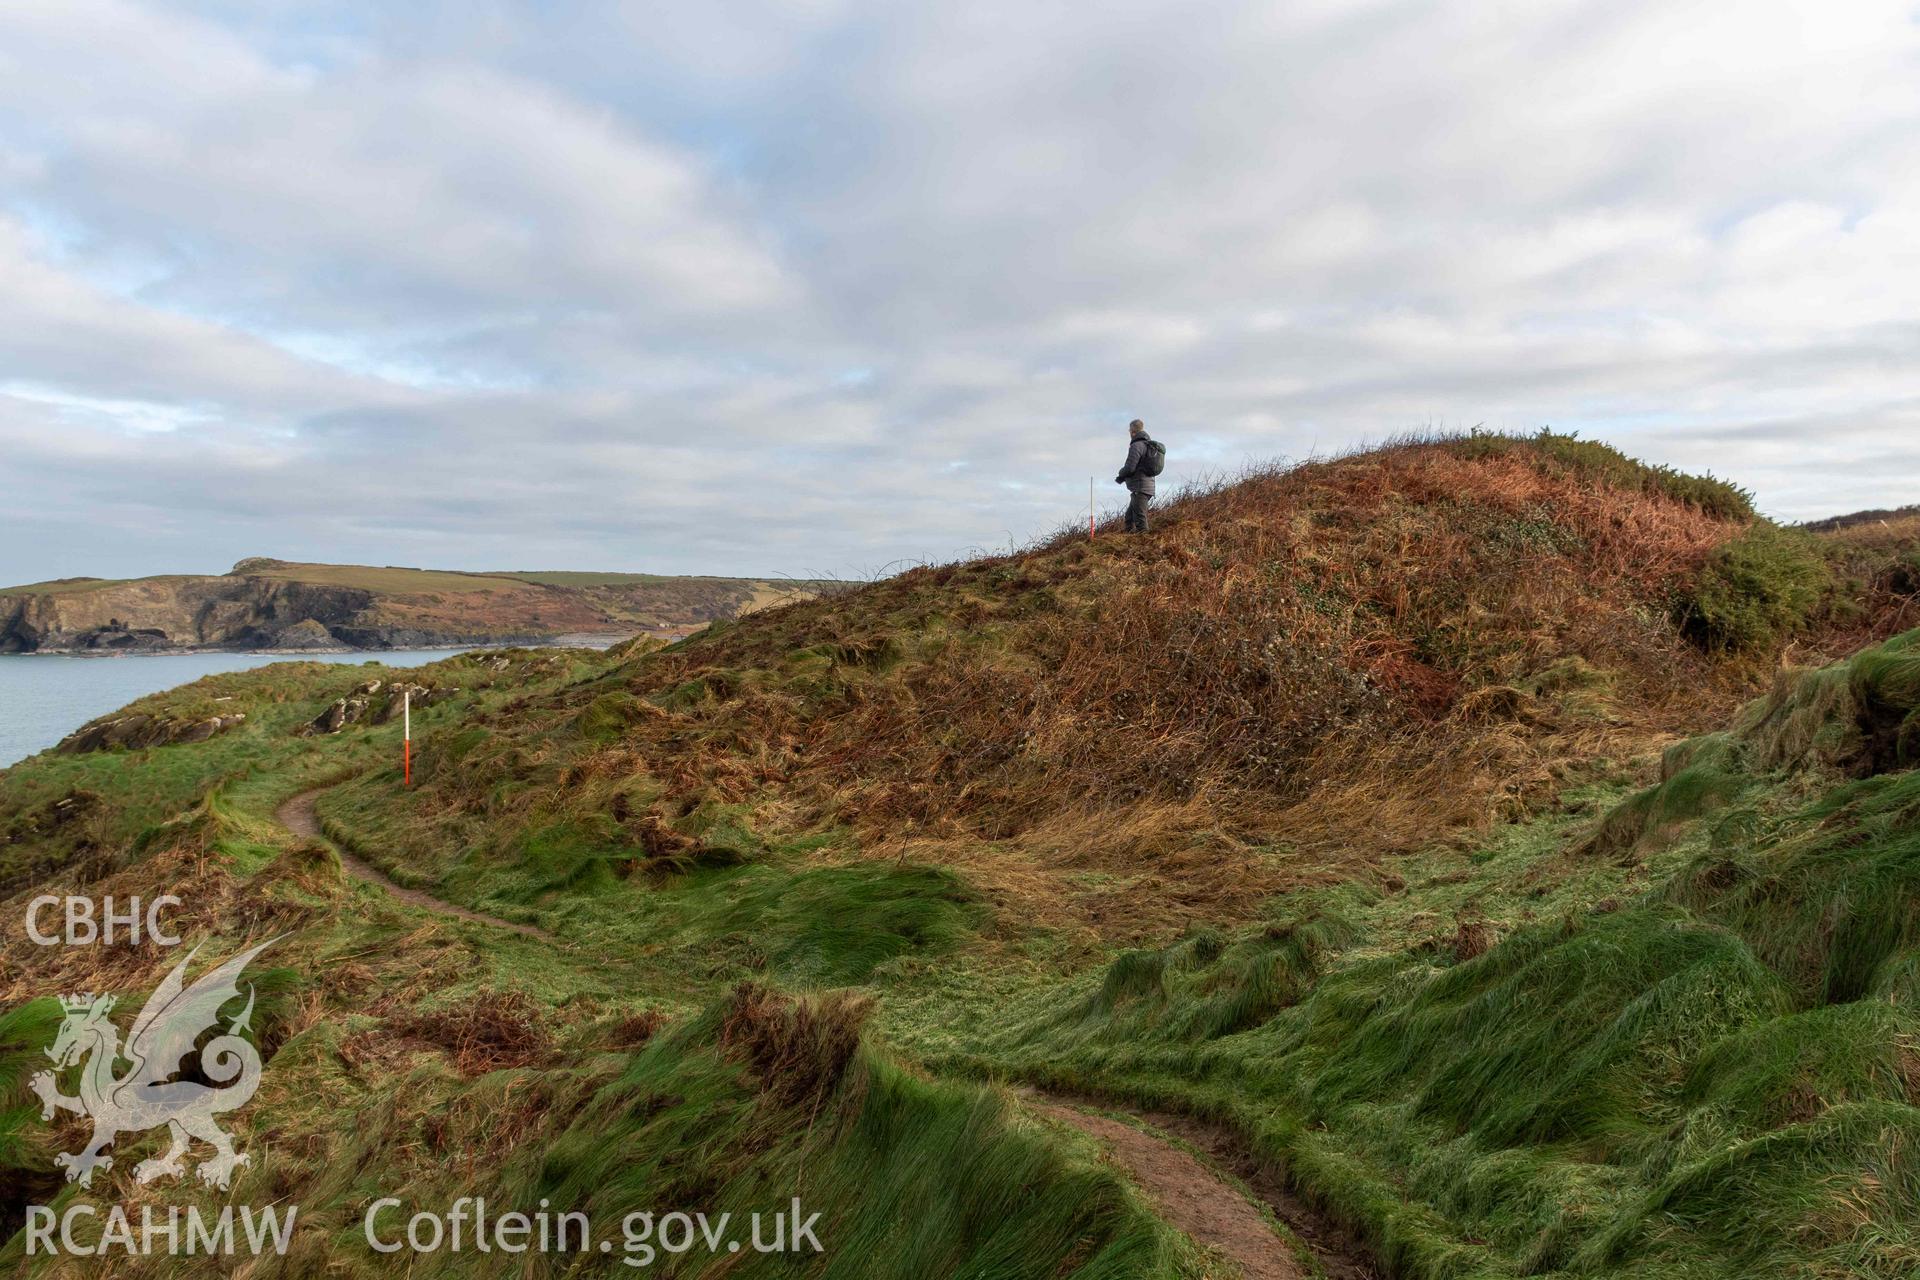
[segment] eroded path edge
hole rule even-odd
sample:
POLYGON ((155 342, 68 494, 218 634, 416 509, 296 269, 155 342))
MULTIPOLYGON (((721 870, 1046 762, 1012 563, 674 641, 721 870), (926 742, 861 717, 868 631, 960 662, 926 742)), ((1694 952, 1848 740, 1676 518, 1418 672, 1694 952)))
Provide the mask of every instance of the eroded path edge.
POLYGON ((297 837, 325 842, 333 849, 347 873, 357 879, 379 886, 399 901, 432 913, 508 930, 547 941, 558 941, 551 933, 536 926, 512 922, 451 903, 421 891, 400 885, 378 869, 336 843, 326 839, 315 811, 316 800, 329 788, 316 788, 299 793, 282 803, 275 811, 275 821, 297 837))
POLYGON ((1106 1102, 1036 1094, 1027 1100, 1039 1112, 1096 1138, 1150 1199, 1165 1220, 1202 1245, 1232 1260, 1249 1280, 1300 1280, 1317 1275, 1334 1280, 1379 1280, 1380 1276, 1352 1236, 1328 1221, 1240 1151, 1224 1131, 1184 1116, 1117 1108, 1106 1102), (1293 1237, 1278 1232, 1241 1190, 1187 1148, 1204 1152, 1214 1166, 1231 1170, 1293 1237), (1301 1250, 1312 1259, 1310 1266, 1301 1263, 1301 1250), (1114 1117, 1123 1113, 1140 1125, 1114 1117))

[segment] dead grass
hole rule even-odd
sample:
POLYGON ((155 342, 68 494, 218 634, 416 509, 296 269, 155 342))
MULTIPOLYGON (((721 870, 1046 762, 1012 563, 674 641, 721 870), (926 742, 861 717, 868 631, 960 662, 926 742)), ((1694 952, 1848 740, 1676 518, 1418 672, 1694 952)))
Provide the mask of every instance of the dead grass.
POLYGON ((814 997, 788 997, 761 983, 743 982, 733 989, 720 1031, 721 1048, 742 1058, 754 1073, 761 1097, 774 1107, 803 1107, 828 1097, 837 1089, 858 1052, 861 1028, 871 1010, 871 999, 839 991, 814 997))
POLYGON ((472 1078, 497 1070, 533 1065, 551 1055, 554 1040, 543 1006, 520 991, 482 991, 446 1006, 425 1010, 413 1010, 390 1019, 383 1031, 392 1037, 424 1043, 447 1053, 462 1076, 472 1078))
POLYGON ((667 1023, 670 1019, 665 1011, 657 1008, 648 1008, 621 1018, 611 1029, 609 1040, 614 1047, 631 1050, 643 1047, 650 1042, 667 1023))
POLYGON ((1763 679, 1773 655, 1738 664, 1702 653, 1674 625, 1672 602, 1712 551, 1748 524, 1672 495, 1670 482, 1620 483, 1621 463, 1596 473, 1525 442, 1491 451, 1473 441, 1415 440, 1343 459, 1256 470, 1170 499, 1148 538, 1064 534, 1019 553, 912 570, 862 588, 756 615, 692 643, 636 658, 589 690, 518 709, 491 753, 418 803, 499 818, 610 811, 647 858, 673 871, 686 860, 686 815, 735 805, 770 839, 850 826, 870 853, 955 864, 992 897, 1044 918, 1161 929, 1197 912, 1235 920, 1261 898, 1300 883, 1357 875, 1387 854, 1538 810, 1579 761, 1636 756, 1673 734, 1723 717, 1763 679))
POLYGON ((1846 582, 1850 606, 1831 619, 1831 634, 1810 653, 1799 655, 1797 661, 1807 664, 1833 659, 1920 624, 1920 549, 1920 514, 1896 514, 1884 519, 1872 519, 1820 534, 1820 539, 1834 568, 1846 582))
POLYGON ((1446 946, 1455 962, 1462 963, 1479 957, 1492 948, 1497 936, 1491 925, 1484 920, 1462 920, 1446 946))
MULTIPOLYGON (((165 913, 162 923, 184 941, 167 962, 185 957, 186 949, 206 939, 226 936, 237 921, 244 924, 244 934, 231 940, 233 950, 305 927, 322 917, 319 907, 260 891, 232 873, 220 859, 190 845, 166 849, 128 869, 81 887, 51 879, 35 892, 63 895, 69 891, 94 899, 96 910, 109 895, 122 910, 135 897, 148 904, 162 894, 175 893, 183 902, 165 913)), ((155 948, 118 939, 114 945, 36 946, 21 928, 9 929, 0 948, 0 1004, 11 1005, 58 992, 141 990, 156 978, 155 948)), ((7 908, 12 918, 24 921, 25 895, 7 908)), ((196 967, 214 957, 211 950, 196 959, 196 967)), ((59 927, 51 917, 42 917, 43 928, 59 927)))

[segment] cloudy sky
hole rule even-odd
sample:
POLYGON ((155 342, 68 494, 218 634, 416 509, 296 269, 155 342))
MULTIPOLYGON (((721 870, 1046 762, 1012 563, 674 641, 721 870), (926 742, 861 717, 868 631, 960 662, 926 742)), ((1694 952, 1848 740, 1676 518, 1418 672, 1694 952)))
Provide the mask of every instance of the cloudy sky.
POLYGON ((0 580, 221 569, 244 554, 465 567, 582 567, 765 573, 853 572, 1027 538, 1083 511, 1090 474, 1108 503, 1127 418, 1140 414, 1169 445, 1176 478, 1273 455, 1300 457, 1427 426, 1578 429, 1654 459, 1734 477, 1785 518, 1920 500, 1920 31, 1914 0, 1293 0, 1286 2, 935 0, 561 4, 25 1, 0 5, 0 580))

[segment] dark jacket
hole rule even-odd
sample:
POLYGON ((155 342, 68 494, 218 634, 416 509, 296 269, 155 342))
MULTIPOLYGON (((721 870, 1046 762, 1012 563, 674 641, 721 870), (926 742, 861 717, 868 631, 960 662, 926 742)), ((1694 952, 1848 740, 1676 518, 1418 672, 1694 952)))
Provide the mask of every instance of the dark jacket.
POLYGON ((1138 470, 1144 460, 1149 437, 1145 433, 1131 439, 1124 464, 1116 478, 1116 482, 1124 483, 1130 492, 1150 496, 1154 495, 1156 477, 1142 473, 1138 470))

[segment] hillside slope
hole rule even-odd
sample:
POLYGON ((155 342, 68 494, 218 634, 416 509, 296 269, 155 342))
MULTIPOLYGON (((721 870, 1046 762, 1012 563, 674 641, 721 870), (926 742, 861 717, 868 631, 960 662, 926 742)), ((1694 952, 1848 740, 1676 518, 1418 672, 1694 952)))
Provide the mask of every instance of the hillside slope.
MULTIPOLYGON (((1479 436, 1423 441, 1256 475, 1169 502, 1147 538, 1067 533, 1017 554, 937 567, 720 623, 678 644, 468 655, 405 672, 286 663, 156 694, 115 719, 220 729, 199 740, 98 735, 0 774, 0 912, 51 886, 119 896, 182 891, 182 930, 220 956, 278 934, 254 1024, 269 1067, 236 1136, 264 1158, 234 1181, 233 1202, 299 1204, 294 1251, 252 1265, 255 1276, 388 1275, 356 1227, 374 1195, 579 1208, 602 1222, 634 1210, 771 1208, 798 1194, 823 1211, 820 1258, 690 1255, 661 1263, 670 1275, 1229 1277, 1232 1269, 1170 1228, 1088 1140, 998 1084, 1010 1080, 1205 1118, 1367 1243, 1389 1274, 1409 1276, 1910 1276, 1915 1265, 1915 774, 1920 742, 1912 540, 1777 529, 1729 485, 1641 466, 1589 441, 1479 436), (341 851, 430 900, 543 931, 533 936, 427 910, 350 878, 341 851), (416 688, 414 788, 400 783, 393 680, 416 688), (271 820, 286 799, 315 789, 323 841, 299 840, 271 820)), ((50 1161, 75 1135, 39 1124, 24 1085, 60 1014, 49 992, 149 990, 162 964, 132 948, 36 948, 13 934, 0 943, 0 1186, 0 1216, 58 1195, 102 1205, 133 1193, 130 1170, 159 1140, 130 1140, 100 1186, 64 1189, 50 1161)), ((415 1275, 526 1275, 527 1259, 444 1253, 411 1257, 415 1275)), ((170 1183, 140 1192, 162 1204, 199 1203, 198 1188, 170 1183)), ((184 1264, 147 1259, 115 1274, 186 1276, 184 1264)), ((52 1273, 14 1238, 0 1261, 52 1273)), ((531 1273, 594 1272, 593 1260, 559 1259, 531 1273)))
POLYGON ((1023 994, 991 1022, 924 1018, 895 1034, 933 1059, 1181 1107, 1224 1120, 1371 1243, 1396 1274, 1411 1276, 1911 1276, 1920 1272, 1920 773, 1920 630, 1785 681, 1719 731, 1669 748, 1652 786, 1617 797, 1591 790, 1566 814, 1511 830, 1463 860, 1410 859, 1396 893, 1341 886, 1279 902, 1263 930, 1199 930, 1165 948, 1126 953, 1104 970, 1023 994))
POLYGON ((452 762, 431 745, 422 753, 422 787, 388 833, 427 860, 481 843, 506 853, 536 823, 553 849, 575 848, 583 870, 600 860, 655 857, 675 842, 659 834, 693 813, 737 810, 768 841, 845 827, 876 855, 938 859, 1020 909, 1115 936, 1166 927, 1197 912, 1233 918, 1289 886, 1369 873, 1384 854, 1525 812, 1553 797, 1571 773, 1725 714, 1755 688, 1784 644, 1855 643, 1871 623, 1832 589, 1798 591, 1803 572, 1833 576, 1810 538, 1781 551, 1732 488, 1649 470, 1579 441, 1481 438, 1405 445, 1253 477, 1169 504, 1150 538, 1064 536, 1029 552, 907 572, 885 582, 751 618, 661 654, 636 657, 551 701, 527 705, 452 762), (1749 575, 1780 572, 1793 588, 1767 608, 1730 608, 1721 597, 1749 575))
POLYGON ((814 589, 815 584, 740 579, 611 574, 476 574, 403 568, 306 564, 256 558, 241 561, 226 575, 177 575, 127 580, 71 579, 0 590, 0 652, 97 652, 211 648, 310 650, 326 648, 388 648, 540 641, 575 633, 623 635, 643 630, 689 629, 814 589))

